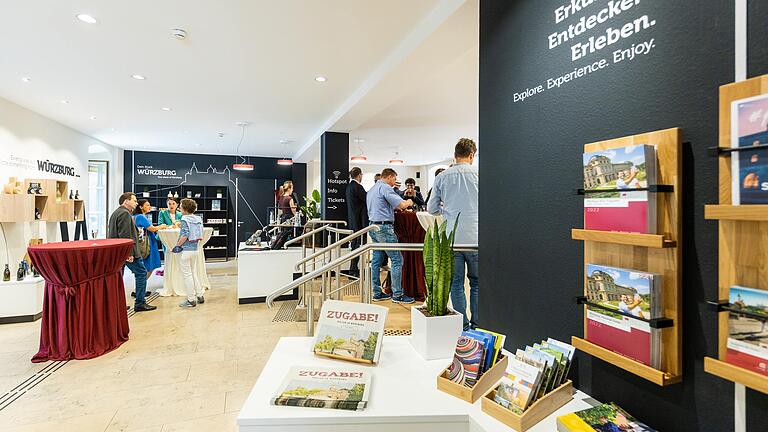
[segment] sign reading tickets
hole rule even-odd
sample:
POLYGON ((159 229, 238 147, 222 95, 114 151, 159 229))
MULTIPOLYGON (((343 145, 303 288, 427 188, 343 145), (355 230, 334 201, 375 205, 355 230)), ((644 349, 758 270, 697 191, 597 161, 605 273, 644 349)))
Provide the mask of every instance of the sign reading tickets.
POLYGON ((348 175, 349 166, 348 162, 349 154, 349 133, 325 132, 321 138, 321 171, 323 175, 321 197, 322 197, 321 216, 323 220, 347 220, 346 188, 349 182, 348 175))

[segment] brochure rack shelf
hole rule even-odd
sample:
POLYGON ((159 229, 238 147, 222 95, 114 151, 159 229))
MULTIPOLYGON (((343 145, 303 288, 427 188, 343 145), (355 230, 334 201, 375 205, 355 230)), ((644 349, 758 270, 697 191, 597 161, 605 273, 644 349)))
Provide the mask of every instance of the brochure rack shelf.
POLYGON ((481 408, 483 412, 493 417, 518 432, 524 432, 538 424, 539 422, 573 399, 573 388, 572 383, 570 380, 550 392, 529 406, 522 414, 518 414, 496 403, 494 400, 496 393, 496 388, 486 394, 482 399, 481 404, 481 408))
POLYGON ((474 386, 470 388, 453 382, 447 378, 448 374, 448 369, 444 370, 437 378, 437 388, 442 391, 470 403, 474 403, 481 397, 494 387, 505 374, 508 363, 508 357, 502 355, 501 359, 485 373, 480 378, 474 386))
POLYGON ((663 235, 645 234, 603 231, 579 229, 572 229, 572 239, 577 240, 611 243, 629 245, 652 248, 671 248, 677 246, 677 241, 666 239, 663 235))
MULTIPOLYGON (((661 329, 661 368, 656 369, 590 342, 586 338, 572 337, 572 344, 578 349, 662 386, 678 383, 682 380, 681 274, 682 250, 680 241, 682 234, 682 190, 681 129, 674 128, 587 144, 583 147, 585 153, 639 145, 655 145, 658 165, 657 180, 659 184, 667 185, 669 190, 656 194, 657 234, 636 234, 613 232, 602 232, 578 229, 572 230, 572 238, 584 241, 584 264, 593 264, 633 269, 659 274, 662 278, 663 316, 671 321, 671 326, 661 329)), ((586 305, 584 305, 584 335, 587 333, 586 305)))
MULTIPOLYGON (((718 263, 718 300, 728 299, 731 286, 741 286, 759 289, 768 289, 768 266, 764 266, 764 258, 768 252, 768 205, 734 205, 732 194, 732 175, 739 175, 732 171, 732 159, 741 153, 730 151, 718 151, 719 175, 719 204, 705 206, 705 218, 718 220, 718 240, 719 244, 718 263)), ((729 311, 726 306, 718 309, 718 359, 705 357, 705 371, 727 380, 739 383, 758 391, 768 394, 768 376, 726 362, 727 344, 729 332, 729 311)), ((719 96, 719 149, 731 148, 732 128, 731 108, 734 101, 753 97, 768 93, 768 75, 721 86, 719 96)))

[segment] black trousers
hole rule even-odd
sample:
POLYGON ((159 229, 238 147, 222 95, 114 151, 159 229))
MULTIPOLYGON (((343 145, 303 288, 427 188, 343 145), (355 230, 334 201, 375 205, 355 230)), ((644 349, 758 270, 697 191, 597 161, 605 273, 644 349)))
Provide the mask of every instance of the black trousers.
MULTIPOLYGON (((355 239, 350 242, 350 250, 353 251, 361 246, 365 237, 366 236, 362 236, 355 239)), ((354 257, 350 262, 350 272, 355 273, 359 273, 359 257, 354 257)))

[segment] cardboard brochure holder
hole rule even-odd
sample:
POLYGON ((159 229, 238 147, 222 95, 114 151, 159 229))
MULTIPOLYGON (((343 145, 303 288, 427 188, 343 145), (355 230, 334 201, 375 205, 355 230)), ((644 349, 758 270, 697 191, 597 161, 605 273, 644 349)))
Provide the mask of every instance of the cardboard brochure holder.
POLYGON ((508 363, 508 357, 501 355, 501 357, 494 366, 484 373, 474 386, 470 388, 452 381, 447 378, 448 371, 447 367, 437 378, 437 389, 470 403, 474 403, 481 397, 494 387, 505 374, 508 363))
POLYGON ((489 392, 482 398, 481 405, 482 411, 498 420, 513 429, 519 432, 524 432, 536 425, 542 420, 573 399, 573 390, 572 381, 569 380, 557 388, 551 391, 528 407, 522 414, 518 414, 496 403, 494 399, 496 392, 496 388, 489 392))

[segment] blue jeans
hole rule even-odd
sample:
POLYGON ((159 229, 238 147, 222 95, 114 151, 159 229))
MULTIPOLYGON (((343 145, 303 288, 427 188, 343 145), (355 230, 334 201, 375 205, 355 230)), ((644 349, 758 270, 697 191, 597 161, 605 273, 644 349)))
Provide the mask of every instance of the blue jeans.
POLYGON ((463 315, 464 327, 465 330, 471 326, 478 327, 478 310, 479 291, 478 264, 478 252, 454 252, 454 272, 451 287, 451 299, 452 305, 455 310, 463 315), (470 287, 470 302, 471 320, 467 318, 466 303, 466 299, 464 286, 465 274, 465 263, 466 265, 470 287))
MULTIPOLYGON (((379 251, 377 250, 373 252, 372 268, 373 278, 373 295, 378 296, 382 294, 380 275, 380 268, 386 260, 387 255, 393 261, 390 270, 393 297, 399 297, 403 295, 401 283, 403 258, 400 251, 379 251)), ((371 231, 370 235, 374 243, 399 243, 398 239, 394 231, 394 226, 390 224, 388 225, 381 225, 379 232, 371 231)))
POLYGON ((147 276, 147 271, 144 265, 143 259, 139 257, 135 257, 132 263, 126 262, 125 265, 134 274, 135 280, 135 286, 136 296, 135 305, 137 306, 145 303, 147 276))

